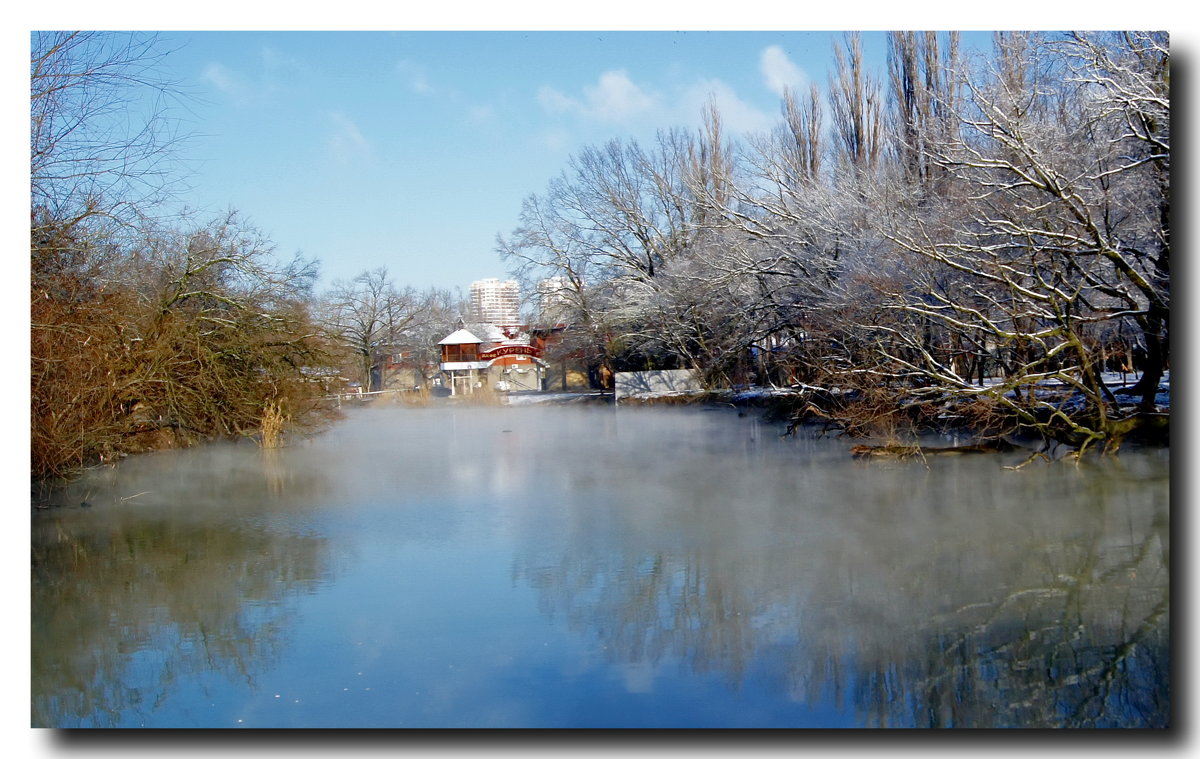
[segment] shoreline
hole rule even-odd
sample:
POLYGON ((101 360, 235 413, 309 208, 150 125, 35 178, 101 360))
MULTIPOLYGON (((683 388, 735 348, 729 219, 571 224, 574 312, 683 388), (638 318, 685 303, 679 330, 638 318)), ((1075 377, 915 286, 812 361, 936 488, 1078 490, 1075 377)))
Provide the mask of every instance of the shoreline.
MULTIPOLYGON (((906 455, 944 452, 970 445, 974 452, 1029 450, 1038 453, 1054 452, 1056 458, 1082 454, 1089 449, 1115 455, 1123 448, 1170 448, 1170 391, 1168 374, 1160 387, 1159 406, 1154 412, 1137 411, 1133 403, 1119 405, 1115 440, 1101 445, 1075 446, 1046 434, 1044 429, 1025 423, 1014 414, 989 417, 984 424, 974 423, 970 400, 958 399, 948 395, 921 401, 900 397, 882 410, 875 406, 868 414, 854 406, 862 399, 857 391, 830 389, 804 385, 793 388, 745 388, 633 395, 622 399, 618 405, 636 407, 673 406, 729 406, 740 409, 759 409, 767 420, 787 424, 787 435, 803 427, 822 427, 825 433, 834 432, 863 442, 858 455, 906 455), (953 446, 923 446, 919 440, 930 435, 949 435, 965 443, 953 446)), ((1111 389, 1119 396, 1122 384, 1111 389)), ((1063 388, 1043 388, 1060 392, 1063 388)))

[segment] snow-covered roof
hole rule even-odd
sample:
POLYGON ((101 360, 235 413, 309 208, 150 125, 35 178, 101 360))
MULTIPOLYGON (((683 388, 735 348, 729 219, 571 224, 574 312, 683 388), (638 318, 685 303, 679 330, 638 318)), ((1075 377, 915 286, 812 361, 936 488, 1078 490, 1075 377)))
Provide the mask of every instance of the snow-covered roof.
POLYGON ((455 331, 437 343, 440 345, 474 344, 479 344, 483 342, 469 331, 464 328, 455 331))
POLYGON ((478 329, 480 326, 484 332, 484 338, 487 342, 491 342, 495 343, 503 341, 506 337, 504 332, 498 326, 490 324, 476 325, 478 329))

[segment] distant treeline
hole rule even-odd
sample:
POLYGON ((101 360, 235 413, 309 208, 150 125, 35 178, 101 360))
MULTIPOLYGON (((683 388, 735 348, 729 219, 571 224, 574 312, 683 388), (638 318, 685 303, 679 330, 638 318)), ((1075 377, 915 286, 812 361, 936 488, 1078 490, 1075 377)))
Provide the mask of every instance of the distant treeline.
POLYGON ((728 136, 717 107, 709 106, 699 131, 662 130, 651 145, 624 138, 579 151, 545 190, 526 199, 517 226, 498 249, 551 308, 548 319, 573 325, 562 347, 608 368, 698 368, 713 385, 795 383, 852 391, 858 419, 885 430, 953 413, 961 422, 996 433, 1024 427, 1076 446, 1114 446, 1156 408, 1156 394, 1170 360, 1170 71, 1167 33, 996 33, 990 52, 966 54, 954 33, 890 32, 886 71, 867 69, 856 33, 835 43, 827 85, 784 94, 779 124, 768 133, 728 136), (1141 378, 1121 396, 1101 381, 1105 370, 1141 378))
POLYGON ((327 342, 310 315, 311 288, 316 271, 312 262, 276 260, 269 241, 232 214, 208 221, 163 216, 173 180, 172 149, 177 139, 164 110, 178 93, 156 76, 160 50, 153 36, 139 34, 36 32, 31 37, 31 471, 34 478, 60 476, 132 452, 220 437, 257 435, 269 446, 285 420, 303 421, 318 411, 323 388, 306 370, 328 362, 327 342), (158 103, 142 114, 141 103, 158 103))
MULTIPOLYGON (((1070 444, 1113 446, 1155 408, 1156 392, 1170 361, 1170 49, 1165 32, 997 33, 990 53, 967 56, 953 33, 890 33, 886 71, 867 70, 855 33, 835 44, 827 84, 784 94, 777 126, 765 134, 728 135, 716 105, 706 108, 700 130, 664 129, 649 146, 621 138, 579 151, 545 190, 526 199, 516 227, 497 247, 540 304, 543 326, 570 325, 547 358, 580 360, 596 377, 633 369, 697 368, 711 385, 807 383, 853 399, 857 428, 891 430, 952 412, 982 431, 1000 432, 1022 426, 1070 444), (1102 371, 1138 372, 1141 380, 1120 395, 1101 382, 1102 371)), ((436 361, 436 341, 464 310, 449 293, 396 288, 382 267, 315 295, 315 262, 276 257, 271 242, 232 212, 210 220, 169 214, 177 133, 168 110, 183 95, 157 75, 161 49, 152 34, 36 32, 31 36, 31 466, 33 477, 61 476, 129 452, 227 436, 255 436, 270 445, 280 428, 319 420, 329 379, 340 376, 369 386, 380 362, 406 360, 419 371, 436 361)))

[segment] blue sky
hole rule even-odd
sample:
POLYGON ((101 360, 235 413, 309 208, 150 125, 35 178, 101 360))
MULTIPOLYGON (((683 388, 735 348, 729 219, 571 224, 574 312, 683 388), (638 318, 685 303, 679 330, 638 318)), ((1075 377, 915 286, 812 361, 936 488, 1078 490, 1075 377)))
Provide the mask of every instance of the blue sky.
MULTIPOLYGON (((197 97, 186 117, 193 136, 184 153, 194 171, 190 203, 215 213, 231 207, 239 210, 277 243, 280 253, 300 252, 320 259, 325 281, 351 277, 364 269, 387 265, 399 284, 464 288, 475 278, 505 275, 505 265, 494 252, 496 234, 508 234, 517 224, 522 199, 543 189, 579 148, 620 136, 649 140, 660 127, 697 127, 703 102, 714 96, 730 132, 766 130, 777 120, 781 87, 826 82, 834 34, 795 32, 276 32, 165 33, 169 72, 197 97)), ((864 36, 865 49, 882 65, 885 42, 879 33, 864 36)))
MULTIPOLYGON (((660 127, 698 127, 702 103, 715 97, 730 133, 769 129, 777 118, 781 87, 814 81, 825 87, 838 31, 708 31, 734 22, 800 28, 819 24, 827 28, 1055 28, 1063 19, 1041 15, 1037 24, 936 14, 859 3, 830 17, 800 6, 750 2, 704 10, 614 0, 612 15, 564 16, 554 4, 551 14, 509 13, 510 6, 464 4, 413 16, 401 7, 362 23, 359 16, 324 11, 329 18, 288 15, 220 1, 215 15, 173 18, 151 3, 114 15, 109 6, 58 5, 51 16, 29 19, 27 28, 176 29, 160 33, 172 52, 165 73, 193 94, 184 128, 194 134, 181 154, 192 171, 184 202, 213 216, 234 208, 275 242, 282 257, 298 252, 321 261, 322 286, 385 265, 400 286, 465 288, 476 278, 506 275, 506 264, 494 253, 496 234, 508 234, 517 225, 522 199, 543 189, 578 149, 616 137, 649 141, 660 127), (231 24, 239 28, 334 28, 347 25, 416 29, 476 28, 488 31, 184 31, 197 25, 218 30, 231 24), (667 28, 686 22, 693 31, 489 31, 497 29, 667 28)), ((883 32, 863 32, 867 58, 883 74, 886 44, 883 32)), ((1058 13, 1078 20, 1077 8, 1068 2, 1058 13)), ((967 35, 986 46, 988 32, 967 35)))
MULTIPOLYGON (((777 46, 789 61, 771 54, 779 71, 824 82, 831 60, 829 34, 729 32, 616 36, 610 33, 555 34, 312 34, 178 31, 165 35, 183 48, 168 61, 203 101, 193 106, 191 129, 202 134, 187 149, 196 170, 190 202, 216 212, 232 206, 247 215, 287 254, 299 250, 322 260, 326 281, 384 264, 400 284, 466 288, 472 279, 505 273, 493 251, 494 237, 515 227, 522 198, 543 188, 575 149, 616 136, 648 137, 658 127, 694 124, 705 88, 718 90, 729 126, 761 125, 776 114, 779 100, 763 67, 763 52, 777 46)), ((410 5, 323 7, 317 15, 293 5, 281 16, 278 4, 213 2, 169 8, 161 2, 83 3, 64 1, 8 9, 0 54, 6 55, 7 125, 9 202, 10 276, 4 278, 8 323, 15 334, 26 315, 28 270, 17 250, 27 242, 26 118, 28 34, 31 29, 277 29, 281 28, 502 29, 774 29, 1003 28, 1166 28, 1187 62, 1197 48, 1192 23, 1182 23, 1188 4, 1152 6, 1016 0, 986 8, 984 4, 864 2, 840 5, 750 0, 713 4, 613 0, 564 14, 565 2, 549 3, 550 12, 513 11, 514 4, 455 3, 414 18, 410 5)), ((26 756, 59 754, 42 736, 25 728, 11 737, 26 742, 26 756)), ((16 429, 27 423, 19 403, 10 405, 7 422, 16 429)), ((9 378, 13 394, 29 392, 19 371, 9 378)), ((868 52, 881 53, 881 37, 868 35, 868 52)), ((11 482, 20 482, 21 455, 15 455, 11 482)), ((1186 104, 1194 76, 1181 81, 1186 104)), ((16 544, 8 554, 19 560, 26 549, 16 544)), ((28 563, 17 562, 12 576, 28 571, 28 563)))

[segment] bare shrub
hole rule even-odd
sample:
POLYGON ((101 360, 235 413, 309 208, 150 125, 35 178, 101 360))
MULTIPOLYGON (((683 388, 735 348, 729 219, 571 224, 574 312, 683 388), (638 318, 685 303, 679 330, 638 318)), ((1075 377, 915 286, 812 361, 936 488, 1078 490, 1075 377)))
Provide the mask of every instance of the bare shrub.
POLYGON ((264 409, 261 424, 259 443, 262 448, 271 449, 281 447, 283 440, 283 432, 287 419, 278 403, 268 403, 264 409))

